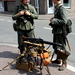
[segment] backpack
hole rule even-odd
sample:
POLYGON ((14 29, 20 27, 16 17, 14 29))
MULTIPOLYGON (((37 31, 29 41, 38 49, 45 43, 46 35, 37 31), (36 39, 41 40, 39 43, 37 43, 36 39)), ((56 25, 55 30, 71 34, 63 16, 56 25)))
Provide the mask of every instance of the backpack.
POLYGON ((72 32, 72 22, 69 18, 67 21, 67 24, 63 26, 63 34, 66 35, 67 35, 72 32))
POLYGON ((72 22, 69 18, 67 21, 66 28, 67 34, 71 33, 72 31, 72 22))

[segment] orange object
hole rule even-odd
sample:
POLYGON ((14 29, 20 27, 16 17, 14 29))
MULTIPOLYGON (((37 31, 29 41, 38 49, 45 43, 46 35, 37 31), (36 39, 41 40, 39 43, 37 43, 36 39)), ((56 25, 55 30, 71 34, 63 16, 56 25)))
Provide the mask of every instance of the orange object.
POLYGON ((42 61, 45 67, 46 66, 50 63, 50 54, 47 52, 45 52, 40 54, 41 59, 43 59, 43 61, 42 61))
POLYGON ((46 66, 50 63, 50 58, 45 58, 47 59, 43 59, 43 63, 45 67, 46 66))
POLYGON ((43 53, 41 53, 40 56, 43 60, 44 59, 50 57, 49 53, 47 52, 43 53))

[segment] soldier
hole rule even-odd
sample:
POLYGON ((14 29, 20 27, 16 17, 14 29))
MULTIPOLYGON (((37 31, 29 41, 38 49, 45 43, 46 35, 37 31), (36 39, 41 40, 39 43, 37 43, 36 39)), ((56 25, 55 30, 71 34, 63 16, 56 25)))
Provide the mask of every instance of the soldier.
POLYGON ((38 15, 34 7, 31 5, 29 3, 30 0, 19 0, 21 1, 21 5, 20 5, 15 8, 15 11, 12 17, 13 20, 16 20, 16 24, 18 25, 16 25, 18 37, 18 46, 19 44, 18 48, 20 49, 20 53, 23 53, 24 48, 24 44, 22 39, 22 35, 26 36, 27 37, 34 37, 34 19, 37 19, 38 17, 38 15))
MULTIPOLYGON (((67 11, 61 3, 61 0, 51 0, 53 1, 55 6, 54 17, 50 19, 50 26, 54 29, 52 30, 53 36, 53 42, 55 43, 59 43, 63 45, 63 47, 62 48, 57 46, 53 46, 54 49, 56 54, 57 54, 57 49, 58 50, 66 51, 66 43, 65 38, 63 32, 63 25, 67 24, 67 18, 68 12, 67 11)), ((67 64, 66 58, 65 60, 62 60, 62 65, 59 67, 59 70, 64 70, 66 68, 67 64)), ((58 58, 58 54, 57 57, 57 59, 51 62, 53 63, 60 64, 61 62, 58 58)))

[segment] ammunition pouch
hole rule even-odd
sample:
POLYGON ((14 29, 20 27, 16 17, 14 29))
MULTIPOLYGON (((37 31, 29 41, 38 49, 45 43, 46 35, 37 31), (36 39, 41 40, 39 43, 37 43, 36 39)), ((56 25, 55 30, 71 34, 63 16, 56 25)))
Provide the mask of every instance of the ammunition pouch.
POLYGON ((66 25, 67 33, 71 33, 72 31, 72 22, 69 18, 66 25))
POLYGON ((18 24, 17 23, 13 23, 13 27, 14 31, 17 31, 17 26, 18 24))

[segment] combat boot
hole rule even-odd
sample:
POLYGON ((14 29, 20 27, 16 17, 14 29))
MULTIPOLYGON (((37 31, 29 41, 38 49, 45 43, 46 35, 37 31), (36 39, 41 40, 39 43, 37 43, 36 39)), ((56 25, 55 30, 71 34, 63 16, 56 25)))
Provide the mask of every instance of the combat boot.
POLYGON ((67 67, 67 61, 66 60, 62 60, 62 64, 59 68, 59 69, 57 70, 62 71, 67 67))

